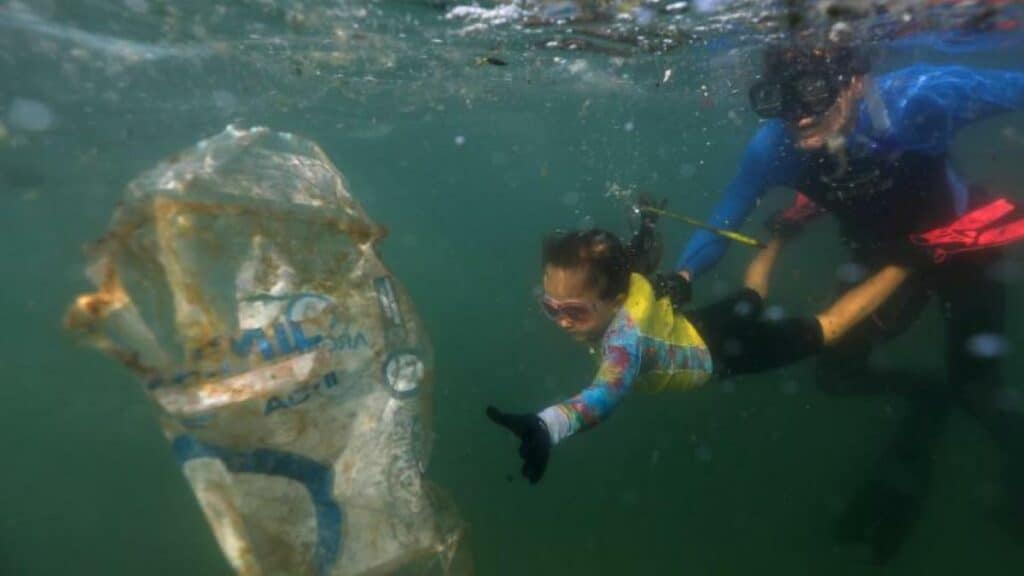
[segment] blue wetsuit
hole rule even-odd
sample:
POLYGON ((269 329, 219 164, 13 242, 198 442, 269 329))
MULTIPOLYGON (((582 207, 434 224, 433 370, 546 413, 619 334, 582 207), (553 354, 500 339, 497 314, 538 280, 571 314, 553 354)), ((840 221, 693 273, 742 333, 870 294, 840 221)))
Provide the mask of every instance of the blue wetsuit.
MULTIPOLYGON (((880 130, 862 100, 854 129, 847 139, 847 155, 841 168, 829 153, 799 151, 782 120, 767 121, 748 145, 738 171, 709 220, 710 225, 729 230, 739 228, 766 189, 777 187, 797 188, 838 217, 845 236, 857 245, 890 240, 946 223, 966 209, 969 194, 946 160, 948 145, 959 129, 972 122, 1019 108, 1024 104, 1024 74, 1007 71, 916 65, 877 77, 876 86, 889 118, 888 129, 880 130)), ((677 269, 688 270, 694 277, 712 267, 725 253, 728 241, 705 231, 696 232, 678 258, 677 269)))

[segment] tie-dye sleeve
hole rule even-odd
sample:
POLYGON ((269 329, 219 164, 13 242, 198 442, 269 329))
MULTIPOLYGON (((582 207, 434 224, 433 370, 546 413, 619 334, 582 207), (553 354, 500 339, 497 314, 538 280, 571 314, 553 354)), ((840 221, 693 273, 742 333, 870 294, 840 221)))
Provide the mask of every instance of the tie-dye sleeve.
POLYGON ((632 322, 623 314, 613 322, 603 341, 601 364, 592 384, 577 395, 566 401, 543 410, 539 415, 546 425, 553 444, 578 432, 594 426, 608 417, 632 388, 640 369, 640 357, 637 331, 632 322))

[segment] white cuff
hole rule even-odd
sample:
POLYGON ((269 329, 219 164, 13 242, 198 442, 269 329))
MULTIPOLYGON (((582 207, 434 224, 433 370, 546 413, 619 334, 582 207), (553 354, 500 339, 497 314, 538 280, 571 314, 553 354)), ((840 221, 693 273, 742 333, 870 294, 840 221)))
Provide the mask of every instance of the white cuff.
POLYGON ((556 445, 563 439, 572 434, 571 423, 568 417, 560 407, 556 406, 552 406, 545 409, 537 415, 546 426, 552 445, 556 445))

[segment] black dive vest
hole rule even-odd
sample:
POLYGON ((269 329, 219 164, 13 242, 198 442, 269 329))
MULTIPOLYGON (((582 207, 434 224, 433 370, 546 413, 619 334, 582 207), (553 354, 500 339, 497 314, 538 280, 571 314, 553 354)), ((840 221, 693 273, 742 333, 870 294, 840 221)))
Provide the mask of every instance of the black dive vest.
POLYGON ((905 237, 909 234, 924 231, 952 221, 956 215, 953 191, 946 172, 946 155, 933 156, 912 152, 893 154, 870 152, 859 155, 849 154, 846 159, 827 153, 813 154, 805 164, 797 188, 815 202, 835 215, 840 224, 842 235, 853 248, 874 248, 905 237))

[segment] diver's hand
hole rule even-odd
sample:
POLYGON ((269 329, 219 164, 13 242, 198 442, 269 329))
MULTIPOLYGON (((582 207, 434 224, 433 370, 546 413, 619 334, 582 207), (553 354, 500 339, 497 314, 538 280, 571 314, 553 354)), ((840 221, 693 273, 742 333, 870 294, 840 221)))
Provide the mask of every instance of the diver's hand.
POLYGON ((802 234, 804 228, 807 223, 807 219, 795 218, 790 218, 785 216, 785 210, 780 210, 773 214, 765 223, 765 228, 771 233, 773 237, 786 241, 791 240, 802 234))
POLYGON ((764 224, 775 237, 785 240, 790 240, 801 234, 805 226, 818 216, 823 213, 823 209, 813 201, 801 193, 798 193, 792 205, 786 208, 776 211, 770 219, 764 224))
POLYGON ((546 427, 541 419, 535 414, 512 414, 504 413, 493 406, 487 406, 486 415, 495 423, 513 432, 521 441, 519 451, 523 464, 521 471, 522 475, 532 484, 536 484, 541 478, 545 471, 551 447, 551 440, 546 427))
POLYGON ((672 304, 674 310, 678 312, 687 304, 689 303, 692 297, 692 288, 689 280, 680 273, 656 273, 653 279, 653 286, 656 297, 659 298, 667 296, 672 304))
POLYGON ((653 230, 656 226, 660 213, 654 210, 664 210, 668 202, 667 198, 664 198, 659 201, 655 201, 647 194, 641 193, 638 198, 634 208, 640 215, 641 228, 653 230))
POLYGON ((881 248, 881 252, 887 256, 888 263, 915 270, 928 270, 938 265, 945 257, 936 257, 936 253, 925 246, 916 244, 911 238, 897 240, 881 248))

